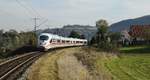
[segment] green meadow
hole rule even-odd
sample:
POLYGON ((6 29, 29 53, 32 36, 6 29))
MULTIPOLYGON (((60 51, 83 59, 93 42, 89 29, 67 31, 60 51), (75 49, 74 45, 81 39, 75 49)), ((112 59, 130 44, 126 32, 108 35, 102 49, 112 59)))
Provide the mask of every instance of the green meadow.
MULTIPOLYGON (((150 46, 133 46, 131 47, 126 47, 120 48, 120 52, 121 52, 120 56, 116 58, 114 58, 103 60, 104 68, 105 70, 106 68, 107 73, 111 74, 113 80, 150 80, 150 46)), ((97 64, 103 62, 99 59, 97 59, 97 64)))

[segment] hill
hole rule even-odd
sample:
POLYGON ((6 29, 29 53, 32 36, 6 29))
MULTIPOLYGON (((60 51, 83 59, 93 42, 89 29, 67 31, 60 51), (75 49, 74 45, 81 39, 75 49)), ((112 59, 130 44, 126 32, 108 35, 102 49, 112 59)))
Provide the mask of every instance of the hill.
POLYGON ((38 32, 38 34, 42 32, 50 33, 55 34, 66 37, 69 36, 71 31, 75 31, 81 34, 82 35, 84 35, 86 39, 90 40, 91 39, 94 34, 95 36, 95 34, 97 31, 96 27, 87 25, 67 25, 62 28, 60 28, 46 29, 41 31, 40 29, 38 32))
POLYGON ((115 23, 110 26, 109 30, 113 32, 120 32, 124 30, 129 30, 130 26, 133 25, 149 25, 150 23, 150 15, 146 15, 148 16, 145 16, 133 19, 129 19, 125 20, 115 23))

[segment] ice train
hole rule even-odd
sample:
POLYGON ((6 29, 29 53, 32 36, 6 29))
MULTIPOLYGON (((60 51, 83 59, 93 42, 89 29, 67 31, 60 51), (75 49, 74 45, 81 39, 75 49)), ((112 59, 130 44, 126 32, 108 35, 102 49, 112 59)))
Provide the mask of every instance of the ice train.
POLYGON ((85 39, 69 38, 60 36, 48 33, 41 33, 38 37, 38 47, 41 48, 43 49, 41 50, 46 50, 54 48, 67 47, 76 46, 80 46, 87 45, 87 40, 85 39))

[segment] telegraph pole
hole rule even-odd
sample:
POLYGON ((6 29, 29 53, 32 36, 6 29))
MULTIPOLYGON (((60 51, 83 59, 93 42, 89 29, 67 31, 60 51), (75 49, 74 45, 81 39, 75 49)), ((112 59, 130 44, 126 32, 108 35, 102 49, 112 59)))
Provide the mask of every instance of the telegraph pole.
POLYGON ((37 17, 33 18, 34 22, 34 28, 35 34, 38 26, 37 25, 37 20, 40 18, 35 18, 37 17))

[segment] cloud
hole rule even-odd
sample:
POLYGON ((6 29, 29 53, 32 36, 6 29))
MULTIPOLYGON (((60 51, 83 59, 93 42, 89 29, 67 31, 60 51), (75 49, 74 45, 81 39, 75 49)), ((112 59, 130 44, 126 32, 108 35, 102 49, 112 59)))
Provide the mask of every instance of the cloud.
POLYGON ((0 17, 0 28, 3 29, 10 29, 13 27, 8 27, 10 26, 14 26, 13 28, 16 29, 20 30, 29 29, 33 29, 33 25, 34 25, 32 18, 36 16, 34 12, 30 7, 32 7, 42 16, 48 18, 49 22, 40 27, 40 28, 44 28, 48 27, 44 25, 59 26, 61 26, 60 27, 66 24, 84 24, 95 25, 95 21, 102 18, 108 20, 109 23, 111 24, 118 21, 125 19, 138 17, 141 16, 148 15, 150 12, 150 4, 149 6, 150 1, 148 0, 58 0, 20 0, 26 7, 30 8, 30 11, 28 11, 22 7, 17 3, 16 4, 16 0, 1 0, 0 3, 0 12, 1 10, 0 17), (28 26, 22 28, 19 26, 28 26), (28 5, 25 3, 26 1, 28 4, 28 5))

